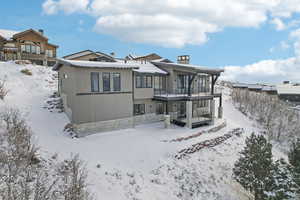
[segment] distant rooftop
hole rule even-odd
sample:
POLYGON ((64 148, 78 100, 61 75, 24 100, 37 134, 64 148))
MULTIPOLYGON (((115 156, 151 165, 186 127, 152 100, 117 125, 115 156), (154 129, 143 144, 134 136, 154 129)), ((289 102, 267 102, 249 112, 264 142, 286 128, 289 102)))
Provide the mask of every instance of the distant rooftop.
POLYGON ((8 40, 12 39, 14 35, 21 32, 22 31, 18 31, 10 30, 0 29, 0 36, 1 36, 7 40, 8 40))

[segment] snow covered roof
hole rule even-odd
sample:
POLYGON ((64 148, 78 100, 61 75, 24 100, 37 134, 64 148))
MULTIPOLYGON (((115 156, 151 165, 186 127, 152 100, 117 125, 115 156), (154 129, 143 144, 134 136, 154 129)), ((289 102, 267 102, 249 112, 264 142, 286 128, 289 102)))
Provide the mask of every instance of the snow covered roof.
POLYGON ((186 64, 170 63, 160 62, 156 62, 152 61, 153 64, 157 66, 168 67, 186 68, 189 69, 194 70, 201 73, 215 74, 219 74, 224 71, 223 69, 213 68, 200 66, 196 65, 186 64))
POLYGON ((140 67, 136 64, 130 63, 112 62, 106 62, 90 61, 72 60, 61 59, 57 59, 58 62, 57 63, 53 68, 53 70, 58 70, 61 66, 62 64, 69 65, 73 67, 78 67, 95 68, 110 68, 129 69, 137 69, 140 67))
POLYGON ((8 40, 12 39, 14 35, 20 33, 20 31, 16 31, 10 30, 0 29, 0 36, 1 36, 7 40, 8 40))
POLYGON ((281 85, 277 85, 277 91, 279 95, 282 94, 287 94, 300 95, 300 85, 290 84, 279 84, 281 85))
POLYGON ((264 87, 262 85, 256 84, 249 84, 248 87, 248 89, 255 89, 260 90, 264 87))
POLYGON ((116 68, 129 69, 133 69, 133 71, 141 73, 163 74, 167 74, 168 73, 160 69, 151 63, 149 62, 133 61, 117 60, 117 62, 107 62, 91 61, 71 60, 62 59, 58 59, 58 63, 53 67, 53 70, 58 70, 62 64, 65 64, 70 65, 74 67, 78 67, 99 68, 116 68))
POLYGON ((88 55, 94 52, 90 50, 85 50, 80 52, 79 52, 68 55, 63 57, 65 59, 71 59, 83 56, 88 55))
POLYGON ((262 89, 262 91, 277 91, 277 90, 276 86, 263 86, 262 89))
POLYGON ((125 60, 117 59, 117 62, 122 63, 126 62, 126 63, 138 65, 139 68, 138 69, 134 69, 133 71, 141 73, 151 73, 155 74, 156 73, 162 74, 166 74, 168 73, 163 70, 157 67, 153 64, 151 62, 145 61, 126 60, 125 62, 125 60))
POLYGON ((234 83, 233 86, 233 88, 248 88, 248 84, 240 83, 234 83))

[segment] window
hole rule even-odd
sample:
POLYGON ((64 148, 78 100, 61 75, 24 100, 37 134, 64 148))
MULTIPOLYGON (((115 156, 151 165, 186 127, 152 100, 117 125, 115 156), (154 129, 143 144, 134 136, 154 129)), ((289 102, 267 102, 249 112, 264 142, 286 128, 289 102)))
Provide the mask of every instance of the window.
POLYGON ((136 88, 152 88, 152 76, 148 75, 137 75, 136 78, 136 88))
POLYGON ((32 52, 31 51, 31 45, 25 45, 25 51, 28 53, 32 52))
POLYGON ((136 88, 142 88, 142 83, 141 78, 143 77, 139 76, 136 76, 136 88))
POLYGON ((145 114, 145 104, 134 104, 134 115, 141 115, 145 114))
POLYGON ((103 91, 106 92, 110 91, 110 73, 106 72, 104 72, 103 75, 102 79, 103 77, 103 91))
POLYGON ((113 87, 114 91, 120 91, 121 90, 121 86, 120 73, 113 73, 113 87))
POLYGON ((160 115, 158 114, 164 114, 164 110, 163 103, 157 103, 156 106, 156 114, 160 115))
POLYGON ((185 89, 186 85, 186 77, 188 76, 182 75, 178 75, 177 80, 177 88, 180 89, 185 89))
POLYGON ((32 45, 31 46, 31 53, 36 54, 36 46, 32 45))
POLYGON ((99 73, 95 72, 91 72, 91 91, 94 92, 99 92, 99 73))
POLYGON ((26 51, 25 46, 26 45, 21 45, 21 52, 25 52, 26 51))
POLYGON ((146 85, 147 88, 152 88, 152 76, 147 76, 147 80, 146 85))
POLYGON ((39 54, 40 54, 40 46, 36 46, 36 53, 39 54))
POLYGON ((46 55, 49 57, 53 57, 53 51, 51 50, 46 50, 46 55))

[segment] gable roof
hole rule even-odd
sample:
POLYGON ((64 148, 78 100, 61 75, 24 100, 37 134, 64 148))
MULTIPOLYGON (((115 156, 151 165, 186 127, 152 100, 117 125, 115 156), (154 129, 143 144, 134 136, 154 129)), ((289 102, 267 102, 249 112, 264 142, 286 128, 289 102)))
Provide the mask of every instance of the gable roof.
POLYGON ((18 38, 18 37, 28 33, 31 32, 48 41, 48 38, 39 32, 33 29, 29 29, 21 32, 16 33, 13 37, 14 38, 18 38))
POLYGON ((8 40, 12 39, 15 34, 20 33, 20 31, 9 30, 1 29, 0 30, 0 36, 5 39, 8 40))
POLYGON ((85 50, 83 51, 82 51, 74 53, 64 56, 62 57, 65 59, 71 59, 80 57, 91 54, 92 53, 94 52, 90 50, 85 50))
POLYGON ((101 52, 95 52, 91 50, 86 50, 78 52, 68 55, 67 55, 62 58, 67 59, 73 59, 78 58, 84 56, 90 55, 92 54, 96 55, 100 57, 102 56, 112 60, 113 61, 115 61, 115 59, 111 56, 101 52))
POLYGON ((138 56, 133 54, 128 54, 130 55, 126 56, 127 59, 132 60, 138 60, 145 59, 146 61, 147 57, 148 57, 152 56, 157 58, 154 59, 162 59, 162 57, 155 53, 149 53, 151 54, 142 55, 138 56))
POLYGON ((24 31, 16 31, 12 30, 0 29, 0 36, 5 39, 8 40, 10 40, 14 38, 17 38, 22 35, 26 34, 30 32, 34 33, 39 36, 43 38, 48 41, 48 38, 43 35, 39 32, 33 29, 29 29, 24 31))

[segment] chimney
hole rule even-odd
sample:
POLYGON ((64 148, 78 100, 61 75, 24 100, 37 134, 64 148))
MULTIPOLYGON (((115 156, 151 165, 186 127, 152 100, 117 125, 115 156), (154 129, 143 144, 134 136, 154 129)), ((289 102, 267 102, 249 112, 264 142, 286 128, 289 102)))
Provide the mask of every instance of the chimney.
POLYGON ((182 56, 178 56, 177 61, 177 63, 182 64, 189 64, 190 62, 190 56, 188 55, 180 55, 182 56))
POLYGON ((39 29, 38 32, 42 35, 44 35, 44 30, 43 29, 39 29))
POLYGON ((115 53, 113 52, 112 52, 109 54, 113 57, 115 57, 115 53))

